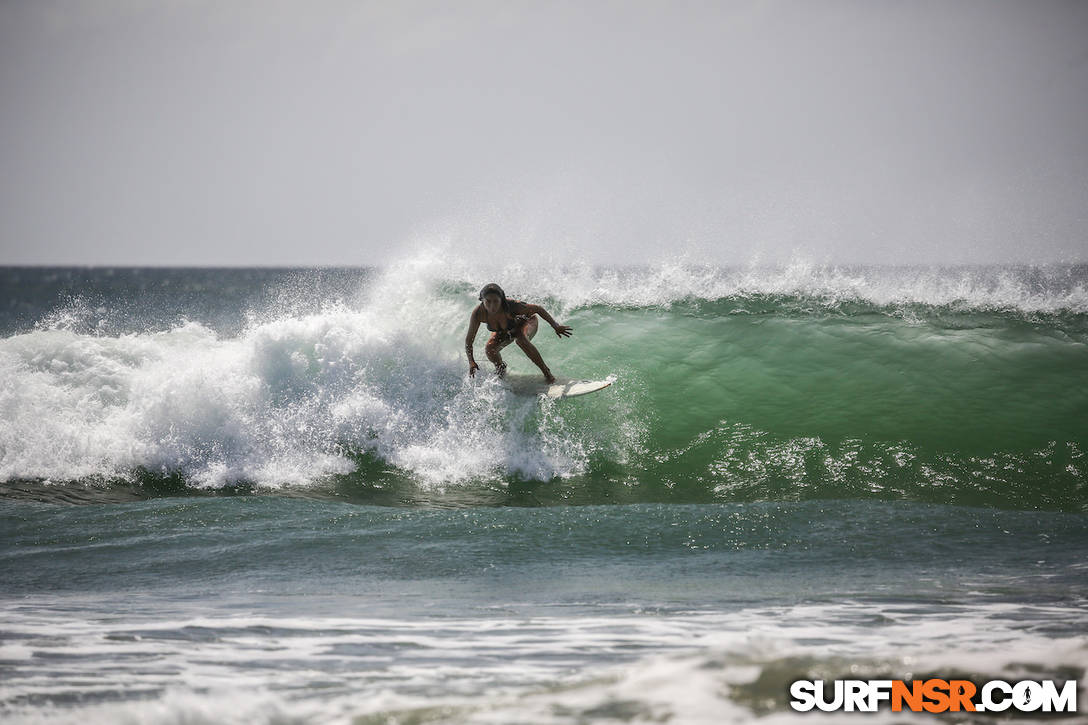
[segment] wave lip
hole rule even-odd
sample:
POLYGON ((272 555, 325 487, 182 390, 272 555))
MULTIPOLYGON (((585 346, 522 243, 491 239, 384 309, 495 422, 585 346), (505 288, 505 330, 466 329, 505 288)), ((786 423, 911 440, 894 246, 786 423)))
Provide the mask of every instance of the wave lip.
MULTIPOLYGON (((562 264, 538 269, 519 266, 499 267, 489 271, 491 277, 502 280, 510 293, 555 301, 564 311, 598 305, 613 307, 661 307, 683 302, 760 298, 805 300, 827 307, 859 302, 882 309, 910 305, 971 311, 1003 310, 1024 313, 1088 313, 1088 265, 1030 265, 888 266, 822 265, 799 259, 787 265, 720 265, 691 262, 683 258, 655 265, 616 267, 562 264)), ((474 282, 482 277, 479 270, 467 266, 431 264, 421 264, 416 268, 445 282, 475 288, 474 282)))

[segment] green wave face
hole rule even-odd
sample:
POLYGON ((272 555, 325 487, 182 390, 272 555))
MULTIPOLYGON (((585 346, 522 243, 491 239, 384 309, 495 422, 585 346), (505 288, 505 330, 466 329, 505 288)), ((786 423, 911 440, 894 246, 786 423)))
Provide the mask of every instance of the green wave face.
MULTIPOLYGON (((626 400, 629 424, 641 425, 636 453, 621 464, 600 452, 597 469, 619 479, 630 477, 663 485, 677 496, 731 500, 794 499, 814 497, 887 497, 1033 508, 1041 506, 1083 510, 1087 495, 1083 453, 1088 436, 1088 348, 1078 315, 1040 323, 1002 313, 904 315, 869 309, 860 313, 799 312, 803 299, 773 306, 721 301, 666 310, 589 308, 574 317, 582 345, 561 359, 565 366, 597 372, 620 371, 614 394, 626 400)), ((614 424, 605 437, 622 435, 622 425, 614 424)))

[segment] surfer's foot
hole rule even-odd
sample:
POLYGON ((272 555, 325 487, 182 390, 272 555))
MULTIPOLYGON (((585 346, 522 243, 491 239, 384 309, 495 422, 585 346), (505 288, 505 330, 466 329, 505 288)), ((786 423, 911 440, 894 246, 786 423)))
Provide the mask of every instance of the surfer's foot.
POLYGON ((496 373, 500 379, 504 378, 506 374, 507 370, 507 366, 505 362, 496 365, 496 373))
POLYGON ((548 384, 552 384, 556 382, 556 378, 549 372, 544 373, 545 380, 548 384))

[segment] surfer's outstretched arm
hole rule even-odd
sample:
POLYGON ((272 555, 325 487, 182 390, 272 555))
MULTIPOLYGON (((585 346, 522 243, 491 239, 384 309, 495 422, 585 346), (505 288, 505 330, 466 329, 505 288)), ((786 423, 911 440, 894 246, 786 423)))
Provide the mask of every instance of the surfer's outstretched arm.
POLYGON ((473 310, 470 316, 470 320, 465 343, 465 350, 468 358, 469 366, 469 375, 474 376, 475 371, 479 369, 479 366, 474 359, 473 348, 474 341, 478 331, 480 323, 478 315, 478 307, 473 310))
POLYGON ((558 336, 562 337, 571 335, 572 331, 571 327, 563 325, 559 325, 542 306, 533 304, 525 305, 531 314, 537 314, 552 326, 558 336))

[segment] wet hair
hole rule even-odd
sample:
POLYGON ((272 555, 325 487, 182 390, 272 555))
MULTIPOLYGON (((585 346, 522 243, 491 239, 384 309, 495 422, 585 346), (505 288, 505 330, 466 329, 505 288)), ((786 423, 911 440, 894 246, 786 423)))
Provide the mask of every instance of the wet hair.
POLYGON ((498 295, 504 312, 510 313, 510 306, 503 290, 497 283, 489 283, 480 290, 479 296, 479 300, 482 301, 485 295, 493 293, 498 295))

